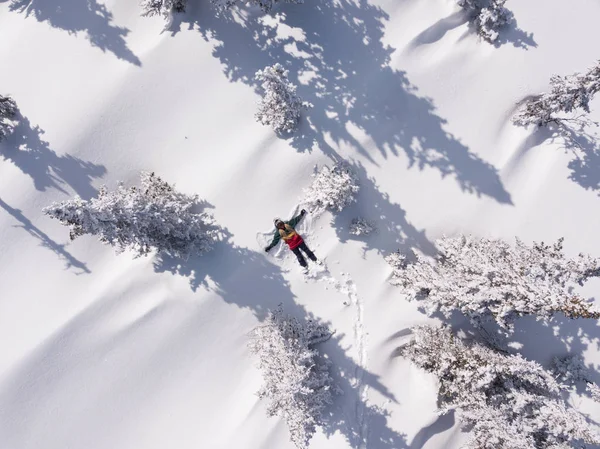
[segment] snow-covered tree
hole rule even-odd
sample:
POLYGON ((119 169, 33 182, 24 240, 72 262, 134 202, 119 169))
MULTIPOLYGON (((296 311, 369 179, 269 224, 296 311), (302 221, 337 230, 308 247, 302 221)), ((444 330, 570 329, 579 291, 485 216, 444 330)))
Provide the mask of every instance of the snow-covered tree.
POLYGON ((229 9, 238 4, 243 3, 258 7, 264 12, 270 12, 275 5, 279 3, 304 4, 304 0, 211 0, 211 2, 216 8, 220 10, 224 10, 229 9))
POLYGON ((416 262, 408 263, 404 254, 396 253, 388 256, 387 260, 393 268, 392 283, 400 287, 410 300, 421 300, 427 313, 432 313, 439 310, 448 318, 453 310, 457 309, 470 318, 473 323, 478 326, 488 319, 494 319, 505 328, 510 328, 516 318, 526 315, 533 315, 540 319, 546 319, 559 312, 570 318, 600 318, 600 314, 583 298, 572 289, 578 285, 582 285, 592 277, 600 277, 600 260, 581 254, 575 258, 567 258, 563 252, 563 238, 552 246, 536 242, 531 247, 516 239, 515 247, 499 239, 477 238, 460 236, 455 238, 444 237, 438 241, 439 254, 433 260, 416 253, 416 262))
POLYGON ((590 112, 589 105, 592 99, 600 90, 600 60, 584 74, 577 73, 569 76, 553 76, 550 81, 551 88, 550 92, 539 95, 525 103, 513 120, 516 125, 525 126, 533 124, 543 126, 551 122, 560 122, 565 119, 559 114, 569 114, 580 108, 586 113, 590 112))
POLYGON ((452 334, 448 328, 438 328, 424 326, 413 329, 414 339, 401 349, 401 354, 409 359, 417 366, 434 375, 438 379, 439 415, 454 410, 464 429, 470 431, 470 438, 464 447, 468 449, 561 449, 586 447, 581 443, 600 444, 600 438, 582 415, 570 408, 561 395, 561 387, 551 374, 536 363, 525 359, 519 355, 509 355, 472 341, 465 341, 452 334))
POLYGON ((151 16, 160 15, 167 19, 171 16, 173 12, 184 12, 186 7, 187 0, 141 0, 142 12, 142 16, 151 16))
POLYGON ((339 212, 352 203, 356 201, 356 195, 360 187, 358 179, 353 169, 347 164, 342 162, 338 162, 332 168, 324 166, 313 174, 313 180, 310 186, 304 189, 304 198, 302 202, 309 211, 316 212, 320 212, 327 208, 335 212, 339 212))
POLYGON ((362 217, 357 217, 352 220, 350 224, 349 230, 350 234, 358 236, 365 236, 373 233, 377 231, 376 225, 372 222, 362 217))
POLYGON ((506 26, 512 19, 512 15, 510 11, 504 7, 506 0, 458 0, 458 4, 467 11, 472 18, 474 26, 481 37, 489 42, 493 42, 498 38, 499 30, 506 26))
POLYGON ((271 125, 276 132, 284 132, 288 133, 295 130, 300 119, 301 111, 311 106, 311 104, 303 101, 296 93, 296 87, 287 78, 288 73, 281 64, 277 63, 272 66, 268 66, 263 69, 256 72, 255 78, 259 81, 264 92, 264 97, 258 102, 258 110, 255 115, 256 120, 263 125, 271 125))
POLYGON ((321 357, 314 346, 329 339, 332 334, 327 327, 312 320, 302 323, 294 317, 284 315, 281 307, 270 313, 265 323, 253 331, 250 349, 259 358, 259 367, 263 373, 264 383, 258 394, 260 398, 268 401, 268 416, 280 415, 284 418, 289 428, 291 440, 298 448, 306 448, 319 423, 321 415, 326 406, 332 403, 332 394, 340 392, 329 373, 330 361, 321 357))
POLYGON ((17 106, 15 102, 11 97, 7 96, 0 95, 0 142, 11 133, 15 125, 15 121, 17 114, 17 106))
POLYGON ((216 235, 212 217, 205 212, 197 213, 192 210, 198 201, 198 197, 177 192, 172 186, 153 173, 142 172, 141 177, 141 186, 127 188, 121 183, 115 192, 108 192, 104 186, 100 189, 98 197, 87 201, 77 196, 73 199, 53 204, 42 211, 70 228, 70 238, 74 239, 85 234, 97 235, 102 242, 116 247, 116 251, 132 250, 137 256, 148 255, 151 251, 162 252, 175 257, 185 258, 194 253, 198 254, 210 250, 216 235))

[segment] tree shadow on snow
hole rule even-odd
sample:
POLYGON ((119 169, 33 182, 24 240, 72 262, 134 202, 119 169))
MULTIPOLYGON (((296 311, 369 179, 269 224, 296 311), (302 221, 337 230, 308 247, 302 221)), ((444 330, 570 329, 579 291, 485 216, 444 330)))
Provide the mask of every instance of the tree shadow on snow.
POLYGON ((437 253, 435 246, 427 237, 424 230, 418 230, 407 220, 406 211, 402 209, 400 205, 391 202, 388 194, 381 191, 374 178, 368 176, 365 167, 358 162, 351 165, 360 180, 360 189, 357 195, 357 202, 352 204, 339 213, 334 215, 333 224, 339 239, 343 243, 349 240, 355 240, 363 242, 363 251, 376 250, 379 254, 386 255, 399 249, 406 254, 413 249, 417 249, 424 254, 432 256, 437 253), (350 233, 349 226, 352 219, 361 216, 376 225, 377 231, 369 235, 359 236, 350 233))
POLYGON ((461 9, 444 18, 439 20, 435 23, 427 28, 412 39, 409 45, 409 48, 413 48, 422 45, 432 44, 440 40, 450 31, 468 22, 470 17, 461 9))
POLYGON ((331 145, 350 144, 364 157, 375 163, 374 155, 368 152, 372 141, 382 157, 406 155, 410 167, 437 169, 443 176, 452 176, 465 192, 491 197, 502 203, 512 204, 510 194, 505 190, 496 168, 473 153, 456 138, 445 130, 446 121, 437 115, 432 100, 418 95, 416 87, 410 83, 405 73, 389 67, 394 49, 383 43, 384 23, 389 18, 382 9, 363 0, 331 2, 323 0, 302 5, 281 5, 273 15, 265 15, 254 9, 236 9, 220 16, 205 2, 192 2, 185 14, 177 15, 170 29, 174 34, 184 27, 198 30, 206 41, 213 45, 213 55, 222 63, 224 73, 230 80, 247 84, 258 91, 259 86, 254 77, 256 71, 274 63, 281 63, 289 72, 290 81, 297 85, 299 96, 315 105, 306 112, 297 131, 288 138, 291 145, 299 151, 311 151, 316 147, 332 158, 335 152, 331 145))
POLYGON ((585 189, 595 191, 600 194, 600 149, 599 136, 591 131, 591 127, 595 127, 599 125, 584 118, 580 122, 576 119, 572 122, 561 122, 557 124, 551 123, 546 126, 536 128, 522 146, 522 153, 545 142, 556 144, 563 148, 573 159, 567 164, 571 172, 568 178, 585 189))
MULTIPOLYGON (((302 321, 318 319, 295 301, 290 286, 279 266, 270 262, 264 255, 248 249, 234 246, 231 242, 231 234, 222 228, 221 239, 209 253, 183 261, 163 256, 157 256, 154 266, 156 272, 168 272, 188 278, 193 291, 203 288, 218 295, 226 302, 250 310, 261 322, 268 316, 269 310, 273 310, 281 304, 285 313, 295 316, 302 321)), ((333 363, 331 372, 344 394, 335 398, 334 403, 323 415, 322 429, 327 437, 339 432, 355 448, 363 447, 363 441, 368 440, 370 449, 406 449, 405 438, 388 426, 386 412, 369 404, 363 394, 366 387, 374 389, 390 400, 395 400, 393 396, 375 375, 363 369, 347 353, 348 348, 341 347, 342 335, 335 334, 330 340, 322 344, 320 352, 328 357, 333 363)), ((334 331, 330 323, 325 323, 334 331)))
POLYGON ((65 269, 74 268, 80 270, 75 274, 90 273, 90 271, 85 264, 77 259, 66 250, 64 245, 59 244, 53 240, 45 233, 34 225, 29 219, 24 216, 21 210, 14 208, 10 206, 0 198, 0 207, 21 223, 15 226, 22 228, 30 235, 39 240, 40 245, 53 251, 65 264, 65 269))
POLYGON ((92 185, 93 179, 102 177, 107 171, 104 166, 84 161, 69 155, 58 155, 49 147, 49 143, 42 139, 44 132, 39 126, 32 126, 27 118, 18 113, 17 119, 18 123, 10 135, 0 143, 0 154, 4 160, 10 161, 24 173, 31 177, 37 190, 44 191, 49 188, 54 188, 64 193, 69 194, 64 187, 68 184, 81 198, 88 199, 94 196, 97 191, 92 185))
POLYGON ((126 28, 117 26, 112 23, 113 16, 106 6, 96 0, 0 0, 1 2, 9 1, 9 10, 24 13, 27 17, 32 16, 41 22, 47 22, 50 26, 66 31, 70 34, 76 35, 83 32, 91 44, 104 52, 111 52, 118 58, 141 67, 141 60, 128 48, 125 38, 130 31, 126 28))

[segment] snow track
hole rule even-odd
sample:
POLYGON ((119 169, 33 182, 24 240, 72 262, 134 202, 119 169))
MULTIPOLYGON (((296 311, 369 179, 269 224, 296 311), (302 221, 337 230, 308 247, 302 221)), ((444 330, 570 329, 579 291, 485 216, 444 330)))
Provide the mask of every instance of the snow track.
POLYGON ((355 311, 353 330, 353 334, 356 347, 358 360, 355 369, 353 387, 357 389, 359 393, 356 400, 355 407, 355 413, 359 435, 361 442, 359 449, 366 449, 368 445, 369 430, 368 426, 367 405, 369 386, 364 384, 364 375, 367 368, 368 355, 367 352, 367 342, 364 321, 364 306, 362 300, 358 294, 356 286, 350 275, 342 272, 343 282, 337 281, 336 289, 342 293, 347 295, 355 311))

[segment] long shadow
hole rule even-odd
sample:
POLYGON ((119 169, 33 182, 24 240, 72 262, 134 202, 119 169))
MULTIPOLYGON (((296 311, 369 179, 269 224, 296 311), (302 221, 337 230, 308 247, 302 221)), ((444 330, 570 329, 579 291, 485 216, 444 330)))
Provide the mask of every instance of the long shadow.
POLYGON ((442 39, 446 33, 468 22, 469 19, 467 15, 463 10, 459 10, 444 18, 440 19, 435 23, 427 28, 414 38, 408 46, 412 48, 421 45, 432 44, 442 39))
POLYGON ((555 143, 564 149, 573 159, 567 164, 571 172, 568 178, 585 189, 595 191, 600 194, 600 143, 599 136, 591 132, 591 128, 599 125, 584 118, 580 121, 575 119, 572 125, 568 120, 557 124, 551 123, 542 127, 537 127, 528 138, 521 148, 523 152, 528 150, 545 142, 555 143))
POLYGON ((424 230, 419 231, 407 220, 406 213, 398 204, 391 202, 388 194, 380 191, 375 179, 368 176, 365 167, 360 162, 351 164, 360 181, 360 189, 357 196, 358 201, 334 216, 333 224, 339 239, 343 243, 349 240, 363 241, 364 252, 375 250, 380 254, 386 255, 399 249, 406 254, 413 249, 417 249, 424 254, 432 256, 437 253, 435 246, 427 237, 424 230), (352 219, 359 216, 363 217, 374 223, 377 228, 377 232, 364 236, 357 236, 350 233, 349 226, 352 219))
MULTIPOLYGON (((269 311, 282 304, 284 312, 297 317, 302 320, 318 320, 302 306, 297 304, 280 267, 272 263, 261 254, 245 248, 237 247, 231 243, 231 234, 226 230, 222 230, 222 240, 216 244, 213 251, 204 255, 183 261, 165 257, 157 257, 154 267, 156 272, 167 272, 188 278, 192 291, 202 288, 217 294, 226 302, 250 310, 261 321, 267 317, 269 311)), ((388 426, 385 412, 368 404, 362 396, 362 390, 352 383, 351 377, 360 375, 361 385, 372 388, 391 400, 395 400, 393 396, 379 380, 377 376, 365 370, 347 355, 347 349, 340 344, 341 335, 336 335, 322 346, 322 351, 333 361, 332 374, 345 394, 335 398, 334 403, 325 414, 322 429, 328 437, 338 432, 344 436, 353 448, 360 448, 365 439, 369 439, 369 448, 398 449, 406 448, 405 437, 388 426)))
POLYGON ((425 444, 434 436, 450 429, 455 425, 455 421, 454 412, 453 411, 437 417, 433 423, 419 430, 411 442, 410 449, 422 449, 425 444))
POLYGON ((75 274, 90 273, 90 271, 85 264, 77 259, 66 250, 64 245, 58 244, 45 233, 34 225, 28 218, 24 216, 21 210, 13 208, 10 206, 0 198, 0 206, 8 213, 22 224, 16 226, 25 230, 30 235, 39 240, 40 245, 53 251, 65 264, 65 269, 75 268, 81 271, 75 274))
POLYGON ((316 148, 333 157, 333 144, 349 144, 374 164, 374 156, 362 141, 371 141, 384 158, 404 153, 411 167, 437 169, 442 177, 452 176, 464 191, 494 198, 501 203, 512 204, 510 194, 505 190, 496 168, 473 153, 456 138, 445 130, 446 121, 437 115, 432 100, 419 95, 404 72, 393 69, 389 66, 394 49, 382 42, 387 15, 382 9, 364 0, 331 2, 326 0, 316 0, 304 5, 282 5, 276 14, 266 16, 253 9, 236 9, 224 16, 217 16, 206 2, 192 2, 186 14, 178 15, 170 30, 175 34, 183 27, 197 30, 213 47, 213 55, 222 63, 224 73, 230 80, 247 84, 259 91, 254 75, 257 70, 278 62, 288 69, 290 80, 299 86, 298 94, 315 106, 306 112, 299 128, 289 139, 291 145, 299 151, 310 151, 316 148), (355 134, 362 134, 366 138, 358 140, 355 134))
POLYGON ((98 48, 104 52, 111 52, 118 58, 141 67, 141 60, 128 48, 125 38, 130 31, 126 28, 113 25, 113 16, 106 6, 96 0, 0 0, 0 2, 10 1, 9 9, 16 12, 23 13, 28 17, 33 16, 36 20, 47 23, 51 26, 66 31, 70 34, 84 33, 91 45, 98 48))
POLYGON ((84 161, 69 155, 58 155, 49 147, 49 143, 43 140, 44 131, 38 126, 32 126, 29 120, 19 113, 17 118, 18 122, 12 133, 0 143, 0 154, 4 160, 10 161, 14 164, 24 173, 31 177, 37 190, 44 191, 49 188, 54 188, 64 193, 69 194, 64 187, 68 185, 82 198, 88 199, 96 195, 96 190, 92 185, 93 179, 102 177, 107 171, 104 166, 84 161))
POLYGON ((573 158, 569 163, 568 168, 572 171, 568 178, 575 182, 585 189, 600 192, 600 143, 597 136, 589 132, 589 128, 582 126, 579 130, 563 124, 559 127, 560 129, 559 134, 562 138, 566 150, 572 154, 573 158))

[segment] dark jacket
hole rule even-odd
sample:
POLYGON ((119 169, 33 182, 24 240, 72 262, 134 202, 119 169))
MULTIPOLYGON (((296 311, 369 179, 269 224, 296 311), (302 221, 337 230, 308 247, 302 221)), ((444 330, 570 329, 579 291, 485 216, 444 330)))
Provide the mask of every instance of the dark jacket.
POLYGON ((302 244, 303 240, 301 236, 295 231, 295 227, 304 215, 305 214, 301 213, 299 215, 284 223, 285 225, 285 229, 275 229, 274 236, 272 242, 264 249, 268 251, 279 243, 282 238, 288 245, 292 250, 296 248, 302 244))

